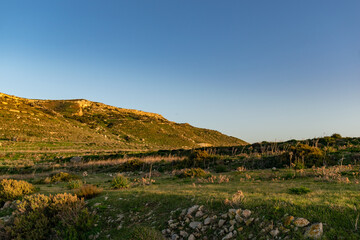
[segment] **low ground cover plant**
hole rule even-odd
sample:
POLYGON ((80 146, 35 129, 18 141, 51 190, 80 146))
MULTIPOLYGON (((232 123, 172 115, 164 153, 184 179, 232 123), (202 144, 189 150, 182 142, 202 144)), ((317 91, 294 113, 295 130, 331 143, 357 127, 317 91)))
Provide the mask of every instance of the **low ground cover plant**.
POLYGON ((302 187, 289 188, 289 192, 292 194, 301 195, 306 194, 312 191, 309 188, 301 186, 302 187))
POLYGON ((82 180, 71 180, 67 185, 68 188, 71 189, 77 189, 82 187, 83 185, 83 184, 82 180))
POLYGON ((31 194, 35 191, 35 187, 31 184, 25 181, 21 180, 8 179, 4 179, 0 181, 0 203, 6 201, 18 199, 25 195, 31 194))
POLYGON ((83 185, 77 192, 76 190, 76 195, 81 198, 89 199, 94 197, 102 193, 103 189, 91 184, 85 184, 87 185, 83 185))
POLYGON ((62 182, 68 182, 72 180, 80 179, 80 177, 74 174, 72 174, 64 172, 58 172, 60 173, 56 173, 50 176, 50 181, 51 183, 62 182))
POLYGON ((26 196, 20 201, 16 202, 16 209, 11 218, 0 230, 6 239, 87 239, 87 235, 94 223, 95 217, 91 215, 86 207, 83 199, 80 199, 75 195, 65 193, 54 195, 46 196, 42 194, 38 194, 26 196))
POLYGON ((120 189, 129 188, 130 186, 130 182, 127 177, 124 176, 120 174, 119 174, 117 175, 113 178, 113 179, 111 183, 111 187, 114 189, 120 189))
POLYGON ((174 173, 177 177, 182 178, 192 178, 197 177, 202 178, 210 176, 210 173, 200 168, 190 168, 188 169, 183 169, 179 171, 175 171, 174 173))

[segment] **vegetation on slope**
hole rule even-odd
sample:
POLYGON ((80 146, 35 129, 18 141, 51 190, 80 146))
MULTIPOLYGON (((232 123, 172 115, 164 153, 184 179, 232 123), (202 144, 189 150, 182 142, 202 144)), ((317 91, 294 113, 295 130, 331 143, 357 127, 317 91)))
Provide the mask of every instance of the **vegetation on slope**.
POLYGON ((136 110, 123 109, 85 100, 33 100, 16 97, 0 93, 0 145, 5 145, 22 149, 39 149, 39 143, 47 143, 47 148, 52 149, 76 148, 87 149, 147 149, 159 149, 192 148, 202 146, 223 146, 242 145, 247 143, 237 138, 224 135, 216 131, 205 129, 195 128, 188 124, 179 124, 167 120, 160 115, 136 110))

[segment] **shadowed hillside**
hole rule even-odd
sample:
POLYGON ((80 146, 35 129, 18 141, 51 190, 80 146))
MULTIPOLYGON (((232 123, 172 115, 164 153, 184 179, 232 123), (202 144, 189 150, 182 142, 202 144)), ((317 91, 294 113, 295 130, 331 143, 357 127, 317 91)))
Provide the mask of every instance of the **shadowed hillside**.
POLYGON ((0 142, 3 146, 10 145, 19 149, 33 149, 42 148, 51 149, 71 147, 80 148, 105 149, 136 149, 140 150, 157 149, 190 148, 208 146, 224 146, 243 145, 247 143, 237 138, 225 135, 213 130, 197 128, 187 124, 180 124, 169 121, 160 115, 136 110, 124 109, 82 99, 72 100, 36 100, 21 98, 0 93, 0 142))

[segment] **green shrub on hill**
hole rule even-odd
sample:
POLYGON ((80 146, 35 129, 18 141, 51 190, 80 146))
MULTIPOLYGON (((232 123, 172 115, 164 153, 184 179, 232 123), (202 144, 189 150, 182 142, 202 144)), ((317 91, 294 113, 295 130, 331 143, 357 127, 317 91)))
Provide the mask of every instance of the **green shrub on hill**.
POLYGON ((0 202, 3 202, 11 200, 18 199, 25 195, 31 194, 35 191, 35 187, 31 184, 25 181, 19 180, 8 179, 4 179, 0 181, 0 202))
POLYGON ((77 192, 76 190, 76 195, 81 198, 89 199, 94 197, 100 194, 103 190, 103 189, 91 184, 85 184, 87 185, 83 185, 77 192))
POLYGON ((60 173, 56 173, 52 175, 51 176, 50 182, 52 183, 61 182, 68 182, 72 180, 80 179, 80 177, 76 175, 64 172, 58 172, 60 173))
POLYGON ((128 188, 130 187, 130 183, 127 177, 124 176, 120 174, 118 174, 118 175, 114 177, 111 183, 111 185, 113 189, 121 189, 128 188))
POLYGON ((83 185, 83 184, 82 180, 70 180, 68 184, 67 185, 68 188, 71 189, 77 189, 82 187, 83 185))
POLYGON ((22 201, 17 201, 17 207, 13 215, 13 219, 5 224, 5 234, 8 239, 27 239, 31 240, 54 239, 88 239, 87 233, 93 225, 95 218, 89 212, 85 206, 85 202, 74 195, 65 193, 61 194, 47 196, 40 194, 33 195, 24 197, 22 201))
POLYGON ((187 178, 192 177, 190 178, 197 177, 203 178, 211 175, 210 174, 210 173, 200 168, 192 168, 188 169, 184 169, 180 171, 177 175, 180 178, 187 178))

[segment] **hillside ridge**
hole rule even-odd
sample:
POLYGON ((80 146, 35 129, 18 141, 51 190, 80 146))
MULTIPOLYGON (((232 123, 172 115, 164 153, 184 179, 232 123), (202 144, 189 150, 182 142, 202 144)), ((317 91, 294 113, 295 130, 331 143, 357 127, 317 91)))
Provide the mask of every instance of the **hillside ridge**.
POLYGON ((132 109, 126 109, 84 99, 53 100, 29 99, 0 93, 0 121, 3 125, 0 129, 0 139, 17 142, 21 145, 30 145, 37 142, 50 142, 56 145, 93 145, 98 147, 130 149, 162 149, 189 148, 211 146, 234 146, 247 144, 246 142, 237 138, 225 135, 217 131, 194 127, 187 123, 178 123, 170 121, 159 114, 132 109))

